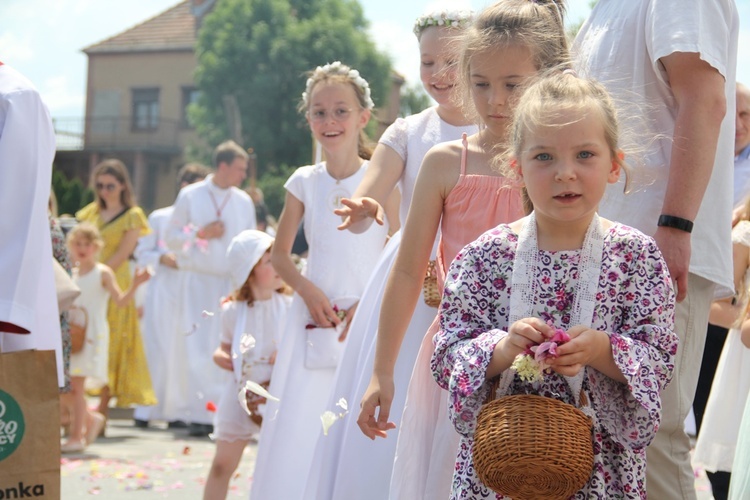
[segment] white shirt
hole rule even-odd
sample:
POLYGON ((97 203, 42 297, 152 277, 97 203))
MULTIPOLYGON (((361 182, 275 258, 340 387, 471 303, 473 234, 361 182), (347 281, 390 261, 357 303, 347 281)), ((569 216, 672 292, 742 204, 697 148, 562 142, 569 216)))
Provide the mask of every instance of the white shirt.
POLYGON ((4 235, 0 244, 0 321, 11 323, 31 331, 26 335, 0 333, 0 350, 7 352, 29 349, 56 350, 59 385, 63 385, 61 335, 52 264, 52 251, 47 208, 50 194, 52 163, 55 153, 55 137, 49 113, 33 85, 22 75, 6 65, 0 65, 0 215, 0 235, 4 235))
POLYGON ((191 271, 229 277, 229 270, 225 259, 227 249, 233 237, 246 229, 256 229, 255 209, 251 198, 243 191, 235 187, 224 189, 218 187, 213 181, 213 175, 209 175, 205 180, 187 186, 181 190, 175 203, 167 234, 167 245, 176 255, 181 270, 191 271), (222 237, 208 240, 201 240, 196 236, 199 229, 216 220, 224 221, 225 230, 222 237))
MULTIPOLYGON (((648 148, 643 157, 645 176, 636 175, 632 193, 623 195, 623 181, 610 187, 600 206, 600 212, 603 216, 634 227, 650 235, 654 234, 667 187, 676 112, 675 101, 660 59, 676 52, 697 53, 723 76, 726 82, 727 109, 735 110, 735 82, 739 21, 735 3, 731 0, 600 0, 579 33, 573 47, 579 73, 603 82, 619 105, 626 104, 621 115, 627 117, 623 125, 637 134, 641 149, 645 144, 648 148), (635 122, 645 114, 649 119, 635 122)), ((734 139, 734 113, 727 113, 721 126, 714 168, 696 219, 693 233, 690 271, 732 290, 731 204, 734 139)))

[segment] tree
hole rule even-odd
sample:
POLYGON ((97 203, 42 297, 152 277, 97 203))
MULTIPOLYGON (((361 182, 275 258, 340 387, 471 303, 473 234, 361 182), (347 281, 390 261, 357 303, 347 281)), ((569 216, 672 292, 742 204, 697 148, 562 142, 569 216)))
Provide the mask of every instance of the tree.
POLYGON ((374 101, 381 106, 388 93, 390 62, 386 56, 378 52, 366 33, 367 23, 357 0, 221 0, 205 19, 198 37, 196 83, 201 91, 201 97, 191 110, 191 118, 199 134, 210 147, 230 137, 225 111, 224 96, 234 96, 240 114, 243 146, 253 146, 258 156, 258 172, 262 177, 267 165, 302 165, 310 162, 312 144, 307 126, 297 107, 305 87, 306 71, 337 59, 357 69, 370 84, 374 101))
POLYGON ((82 182, 76 178, 69 180, 62 171, 53 168, 52 179, 52 189, 58 202, 58 214, 62 215, 67 214, 71 215, 76 213, 80 209, 89 203, 94 200, 94 194, 92 190, 84 186, 82 182))
POLYGON ((422 82, 402 87, 400 98, 400 106, 399 115, 403 117, 418 113, 432 105, 432 101, 425 91, 421 83, 422 82))

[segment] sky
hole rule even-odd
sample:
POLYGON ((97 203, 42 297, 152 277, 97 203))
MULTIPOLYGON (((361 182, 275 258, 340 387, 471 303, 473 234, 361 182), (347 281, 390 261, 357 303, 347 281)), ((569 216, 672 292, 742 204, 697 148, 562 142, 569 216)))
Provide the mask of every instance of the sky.
MULTIPOLYGON (((85 109, 86 60, 82 49, 128 29, 176 5, 181 0, 0 0, 0 60, 22 72, 36 85, 54 118, 82 117, 85 109)), ((416 39, 411 31, 414 20, 434 2, 417 0, 359 0, 370 23, 370 32, 377 45, 391 57, 395 69, 405 77, 410 85, 419 82, 419 57, 416 39)), ((738 80, 750 85, 750 0, 736 0, 740 14, 741 30, 739 43, 738 80)), ((574 23, 583 20, 588 14, 590 0, 568 0, 568 21, 574 23)), ((476 11, 491 3, 491 0, 451 0, 440 3, 472 8, 476 11)))

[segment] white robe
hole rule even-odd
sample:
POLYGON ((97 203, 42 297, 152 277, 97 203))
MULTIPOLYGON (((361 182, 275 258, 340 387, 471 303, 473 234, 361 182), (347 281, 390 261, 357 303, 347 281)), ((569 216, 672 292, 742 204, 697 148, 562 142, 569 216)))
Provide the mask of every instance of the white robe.
POLYGON ((213 416, 206 408, 207 402, 218 403, 227 374, 213 363, 212 354, 219 343, 220 329, 220 299, 231 292, 229 268, 226 259, 226 252, 232 238, 244 230, 256 228, 254 205, 249 196, 238 188, 221 189, 213 183, 212 176, 184 188, 179 193, 167 230, 167 246, 177 254, 178 265, 183 273, 183 281, 180 292, 176 340, 184 344, 186 373, 181 377, 187 381, 187 414, 172 417, 200 424, 212 424, 213 416), (196 238, 197 230, 218 218, 224 222, 225 230, 223 237, 205 241, 196 238))
POLYGON ((0 351, 7 352, 29 349, 52 350, 56 352, 59 386, 64 385, 61 335, 52 264, 52 251, 47 208, 50 194, 52 163, 55 153, 55 137, 49 113, 33 85, 22 75, 6 65, 0 65, 0 215, 0 235, 4 235, 0 244, 0 275, 2 282, 0 289, 0 321, 26 328, 31 334, 25 335, 0 333, 0 351))
MULTIPOLYGON (((341 407, 325 405, 334 380, 335 368, 308 368, 305 363, 308 348, 314 347, 313 333, 305 327, 312 322, 309 312, 301 296, 295 294, 272 374, 269 392, 281 400, 267 402, 260 438, 250 498, 254 500, 279 499, 301 499, 304 492, 306 475, 311 470, 315 444, 323 431, 321 416, 325 411, 341 412, 341 407)), ((360 297, 382 250, 386 237, 386 227, 373 224, 368 230, 360 234, 337 230, 341 218, 333 213, 343 197, 350 197, 364 176, 365 165, 355 174, 338 182, 327 174, 325 163, 298 168, 285 185, 288 192, 304 204, 304 232, 310 247, 305 275, 333 301, 347 297, 360 297)))
MULTIPOLYGON (((369 384, 373 368, 380 311, 388 275, 395 260, 401 243, 401 233, 397 232, 390 240, 381 256, 365 289, 351 325, 344 354, 329 394, 329 408, 343 396, 348 402, 351 411, 331 429, 328 436, 319 437, 305 491, 305 499, 345 500, 354 497, 361 491, 367 491, 370 498, 388 498, 389 484, 395 492, 403 488, 398 470, 394 470, 394 460, 397 455, 397 433, 401 428, 401 418, 406 396, 406 391, 423 337, 437 314, 437 310, 426 305, 421 294, 410 320, 394 369, 395 392, 390 414, 398 430, 390 432, 388 438, 373 442, 366 438, 357 425, 358 404, 369 384)), ((395 151, 404 161, 404 169, 399 184, 402 194, 400 212, 402 222, 406 220, 422 159, 430 148, 443 141, 459 139, 463 133, 474 134, 477 126, 454 126, 442 121, 434 107, 415 115, 399 119, 380 137, 380 142, 395 151)), ((403 460, 415 462, 414 446, 405 450, 399 447, 403 460)), ((423 482, 426 478, 406 478, 408 483, 423 482)), ((430 258, 435 259, 437 236, 430 258)), ((431 458, 418 455, 420 462, 431 458)))
POLYGON ((135 418, 143 420, 159 419, 176 420, 178 416, 185 414, 187 397, 187 381, 180 375, 185 373, 184 342, 177 345, 178 319, 174 311, 179 311, 179 295, 182 285, 182 274, 179 269, 170 268, 159 263, 161 256, 170 252, 166 245, 166 232, 174 208, 170 206, 153 211, 147 219, 153 232, 140 238, 134 254, 140 268, 149 267, 153 274, 147 285, 141 324, 144 344, 153 389, 158 401, 158 405, 136 408, 135 418), (175 356, 176 352, 180 352, 181 356, 175 356))

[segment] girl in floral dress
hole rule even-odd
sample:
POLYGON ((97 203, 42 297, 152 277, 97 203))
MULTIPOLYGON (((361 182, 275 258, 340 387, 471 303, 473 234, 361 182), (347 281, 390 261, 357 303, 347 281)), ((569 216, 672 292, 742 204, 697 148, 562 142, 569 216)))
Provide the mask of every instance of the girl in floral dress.
POLYGON ((554 73, 531 85, 520 99, 511 129, 512 153, 511 167, 525 186, 535 210, 526 218, 492 229, 461 250, 448 271, 432 368, 437 383, 449 392, 450 418, 461 437, 450 498, 506 498, 484 486, 475 473, 472 455, 477 416, 496 377, 500 377, 496 396, 531 393, 577 405, 580 386, 595 415, 592 437, 594 464, 589 480, 573 498, 645 498, 645 450, 660 425, 660 393, 671 379, 678 340, 673 330, 674 294, 668 270, 653 239, 634 229, 600 218, 595 212, 608 184, 617 182, 624 164, 618 146, 618 126, 613 104, 602 86, 567 73, 554 73), (572 340, 557 347, 557 357, 548 358, 549 368, 540 381, 524 382, 510 366, 528 348, 553 338, 556 328, 565 330, 572 340))
POLYGON ((490 228, 519 219, 524 215, 518 184, 493 167, 493 156, 508 147, 507 132, 515 103, 525 83, 539 72, 566 62, 568 55, 562 15, 563 5, 556 1, 505 0, 483 10, 457 39, 459 84, 465 103, 464 109, 481 124, 479 132, 458 141, 445 142, 432 148, 425 157, 418 176, 411 208, 403 232, 402 245, 389 278, 380 319, 374 366, 369 386, 363 394, 359 423, 364 434, 370 438, 386 436, 386 431, 400 419, 396 452, 390 488, 390 499, 421 499, 448 498, 459 439, 447 417, 447 393, 434 384, 430 368, 434 334, 438 331, 437 319, 421 335, 421 345, 409 380, 393 368, 401 359, 400 345, 414 342, 405 326, 417 300, 432 241, 440 229, 436 263, 438 285, 442 286, 447 268, 459 250, 490 228), (395 413, 393 387, 407 382, 406 401, 401 414, 395 413), (394 422, 389 426, 389 406, 394 422))

